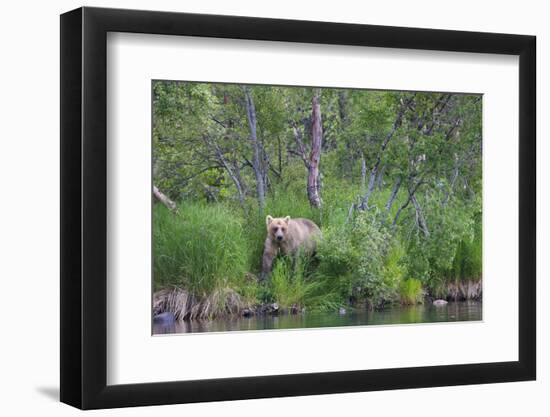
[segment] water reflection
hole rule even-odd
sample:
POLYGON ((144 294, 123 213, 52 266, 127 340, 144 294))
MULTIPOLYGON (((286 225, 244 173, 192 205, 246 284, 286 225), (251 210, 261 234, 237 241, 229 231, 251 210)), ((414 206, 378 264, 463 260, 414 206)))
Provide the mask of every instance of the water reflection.
POLYGON ((463 302, 451 302, 443 306, 434 306, 430 304, 411 306, 398 306, 376 311, 357 310, 348 312, 342 315, 337 312, 323 313, 309 313, 294 315, 239 317, 211 320, 194 320, 179 322, 153 323, 153 334, 216 332, 279 329, 314 328, 348 326, 354 326, 423 323, 463 321, 478 321, 482 319, 482 302, 466 301, 463 302))

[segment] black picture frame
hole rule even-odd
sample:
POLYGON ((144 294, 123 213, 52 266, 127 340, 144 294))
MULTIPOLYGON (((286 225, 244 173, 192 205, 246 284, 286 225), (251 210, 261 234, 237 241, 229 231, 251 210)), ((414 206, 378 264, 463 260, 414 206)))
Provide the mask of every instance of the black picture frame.
POLYGON ((533 380, 536 376, 536 118, 536 38, 531 36, 303 21, 83 7, 61 15, 61 310, 61 374, 61 401, 79 408, 88 409, 276 397, 533 380), (106 311, 107 287, 107 180, 106 41, 108 32, 121 32, 329 44, 515 55, 519 57, 519 316, 519 361, 506 362, 264 376, 107 386, 107 315, 106 311))

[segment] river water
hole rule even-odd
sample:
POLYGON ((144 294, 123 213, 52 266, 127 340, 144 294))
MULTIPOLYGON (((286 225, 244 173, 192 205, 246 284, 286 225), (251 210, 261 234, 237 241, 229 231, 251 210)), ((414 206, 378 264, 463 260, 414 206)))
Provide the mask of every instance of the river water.
POLYGON ((292 315, 288 314, 276 316, 269 316, 238 317, 210 320, 194 320, 163 324, 154 323, 152 334, 190 333, 281 329, 314 328, 350 326, 381 325, 423 323, 469 321, 482 321, 482 303, 474 301, 464 301, 462 302, 450 302, 443 306, 436 306, 429 304, 410 306, 395 306, 380 310, 372 311, 361 309, 346 311, 346 315, 336 312, 314 313, 307 313, 292 315))

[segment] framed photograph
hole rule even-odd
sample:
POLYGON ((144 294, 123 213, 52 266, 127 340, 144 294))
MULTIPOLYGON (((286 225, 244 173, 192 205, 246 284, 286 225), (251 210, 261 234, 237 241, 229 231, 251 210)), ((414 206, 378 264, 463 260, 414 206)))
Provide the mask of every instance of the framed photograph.
POLYGON ((530 36, 84 7, 61 15, 61 402, 87 409, 533 380, 536 376, 535 37, 530 36))

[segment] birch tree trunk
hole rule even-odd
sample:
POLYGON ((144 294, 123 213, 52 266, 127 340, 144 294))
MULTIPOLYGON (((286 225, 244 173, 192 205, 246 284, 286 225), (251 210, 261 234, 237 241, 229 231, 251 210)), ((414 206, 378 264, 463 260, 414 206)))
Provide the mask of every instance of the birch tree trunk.
POLYGON ((446 207, 454 190, 455 185, 459 175, 459 171, 460 167, 457 161, 453 170, 453 172, 452 179, 451 179, 448 191, 446 193, 444 198, 442 202, 442 207, 446 207))
POLYGON ((322 141, 323 137, 320 103, 320 89, 315 89, 313 94, 312 103, 312 130, 312 138, 311 151, 308 166, 307 193, 311 207, 320 208, 322 203, 320 195, 320 175, 319 166, 321 154, 322 141))
POLYGON ((425 237, 429 237, 430 233, 421 207, 414 193, 411 197, 411 202, 412 200, 416 213, 416 222, 419 229, 421 230, 425 237))
POLYGON ((366 161, 364 153, 362 153, 361 156, 361 193, 363 196, 366 192, 366 176, 367 170, 366 161))
POLYGON ((239 202, 242 208, 246 211, 245 200, 245 192, 239 172, 235 173, 230 164, 225 157, 222 151, 218 145, 215 141, 208 138, 209 137, 204 137, 205 142, 214 152, 219 162, 223 167, 233 182, 237 190, 238 194, 239 202))
POLYGON ((390 196, 385 206, 386 213, 390 211, 397 196, 402 182, 402 178, 403 177, 399 176, 396 181, 393 188, 390 196))
POLYGON ((261 146, 257 137, 257 122, 254 102, 249 88, 245 86, 243 89, 245 93, 245 101, 248 121, 250 132, 250 139, 253 151, 252 166, 255 175, 257 196, 260 212, 263 212, 265 205, 265 176, 262 168, 261 157, 261 146))
MULTIPOLYGON (((412 189, 410 187, 408 190, 408 197, 404 204, 400 206, 396 214, 392 223, 392 226, 395 227, 402 211, 407 207, 414 197, 415 194, 418 189, 424 182, 421 180, 416 183, 412 189)), ((407 181, 410 183, 411 182, 411 178, 409 177, 407 181)))

